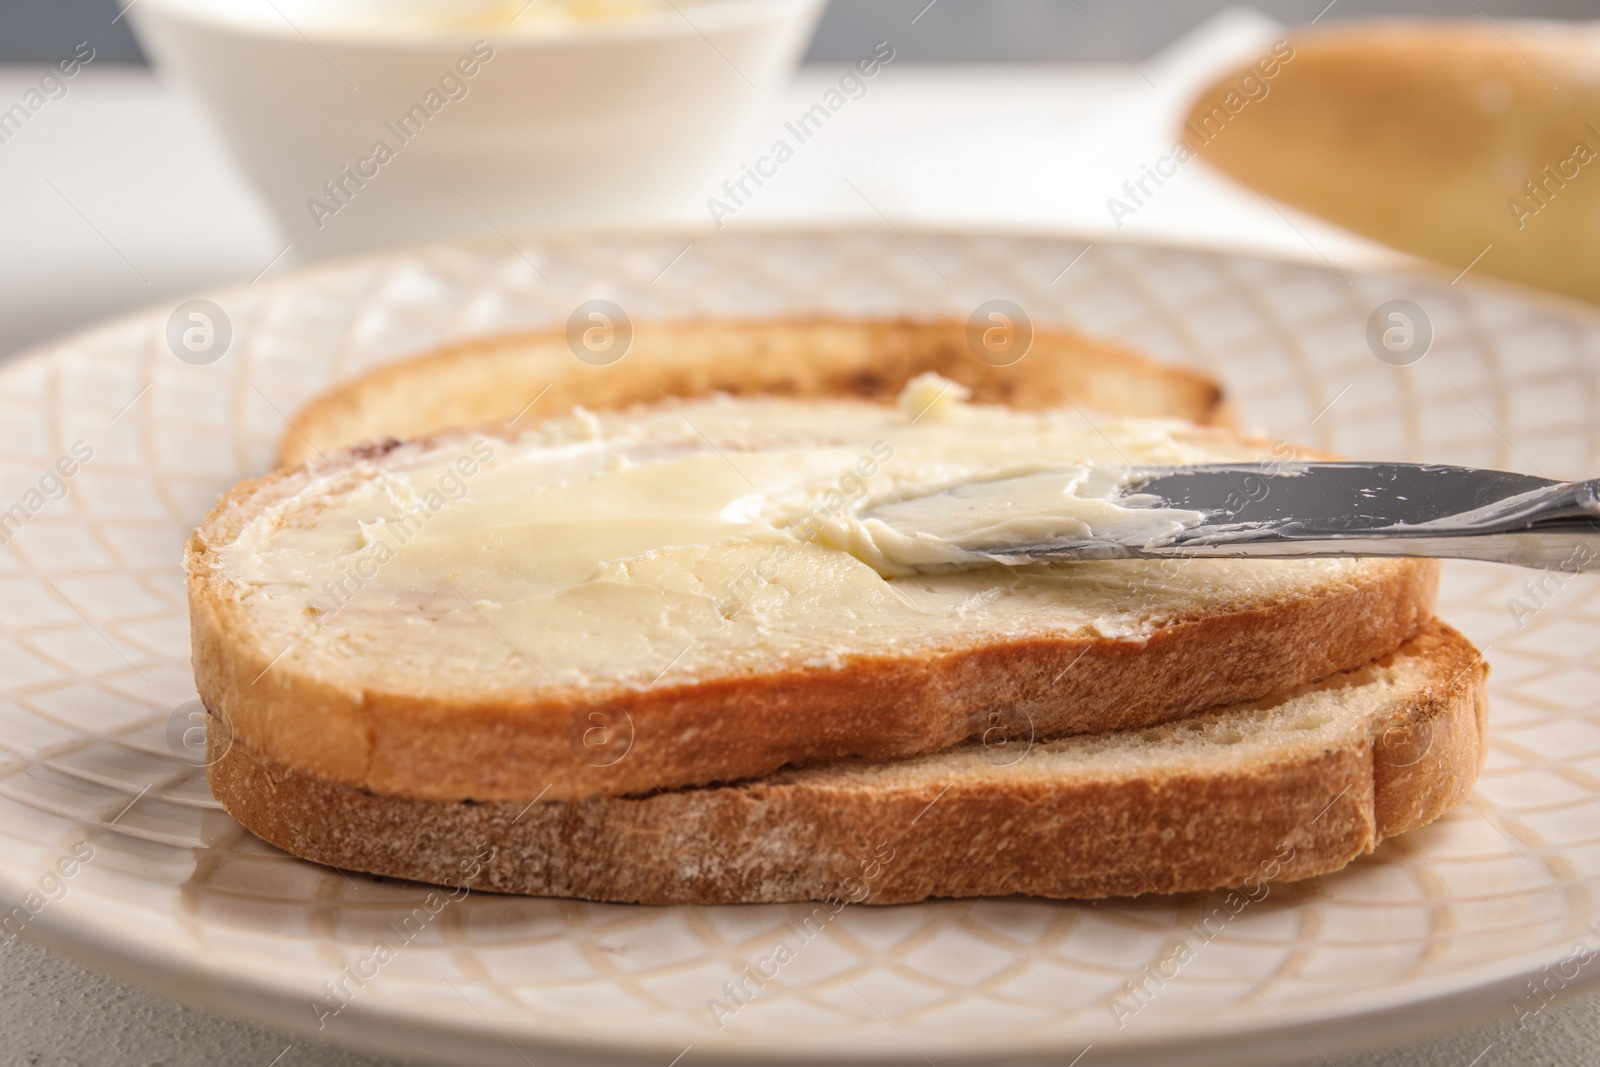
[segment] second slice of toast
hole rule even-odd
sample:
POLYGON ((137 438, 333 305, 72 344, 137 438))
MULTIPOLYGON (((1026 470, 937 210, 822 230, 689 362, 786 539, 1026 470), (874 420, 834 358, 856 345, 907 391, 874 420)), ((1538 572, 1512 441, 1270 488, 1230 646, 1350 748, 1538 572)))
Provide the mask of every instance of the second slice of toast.
POLYGON ((618 361, 595 365, 575 357, 567 332, 559 329, 510 334, 458 343, 368 372, 331 388, 297 412, 280 445, 279 465, 293 467, 327 452, 389 437, 408 439, 456 428, 527 420, 580 405, 599 411, 712 395, 850 398, 891 404, 914 377, 931 371, 966 387, 975 400, 1029 411, 1076 405, 1100 415, 1169 417, 1207 425, 1230 425, 1232 416, 1219 384, 1196 370, 1158 363, 1119 344, 1059 328, 1035 328, 1023 358, 980 359, 966 324, 958 320, 808 318, 653 320, 633 324, 630 343, 618 361))

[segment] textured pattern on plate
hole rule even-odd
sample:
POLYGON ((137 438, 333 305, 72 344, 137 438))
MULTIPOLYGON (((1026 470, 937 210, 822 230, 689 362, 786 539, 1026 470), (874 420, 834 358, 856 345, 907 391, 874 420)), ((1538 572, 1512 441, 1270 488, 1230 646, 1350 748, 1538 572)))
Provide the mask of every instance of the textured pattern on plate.
POLYGON ((324 983, 363 970, 323 1035, 419 1053, 448 1049, 490 1063, 606 1046, 664 1064, 679 1051, 867 1050, 901 1060, 1034 1049, 1072 1056, 1092 1041, 1097 1059, 1173 1041, 1239 1058, 1311 1053, 1289 1019, 1330 1052, 1365 1040, 1338 1020, 1451 994, 1506 1013, 1526 974, 1600 940, 1600 676, 1600 584, 1591 578, 1527 586, 1531 573, 1469 565, 1448 567, 1442 613, 1486 649, 1493 666, 1493 753, 1472 803, 1335 876, 1278 888, 1232 915, 1221 894, 1076 905, 1013 899, 845 909, 804 945, 791 925, 811 907, 645 908, 474 896, 424 917, 391 961, 370 963, 375 941, 394 943, 427 890, 324 869, 285 856, 247 835, 210 800, 201 772, 173 755, 172 711, 192 699, 179 545, 221 490, 265 467, 289 412, 330 382, 445 339, 564 320, 581 299, 608 297, 632 314, 828 312, 966 315, 984 299, 1011 298, 1039 322, 1068 324, 1212 370, 1229 385, 1247 426, 1353 455, 1494 465, 1562 477, 1595 472, 1600 327, 1579 313, 1492 291, 1192 251, 1078 243, 1048 239, 883 232, 554 242, 524 247, 449 247, 329 267, 213 296, 233 322, 233 351, 211 366, 188 366, 165 347, 166 308, 112 324, 39 353, 0 372, 0 509, 22 501, 26 522, 0 553, 0 889, 26 925, 181 992, 292 1025, 316 1027, 313 999, 338 1008, 324 983), (1365 342, 1369 313, 1395 297, 1416 301, 1433 320, 1432 351, 1408 368, 1380 363, 1365 342), (796 950, 718 1029, 708 1005, 784 940, 796 950), (45 471, 80 440, 94 449, 58 499, 45 471), (87 841, 94 857, 62 882, 45 872, 87 841))

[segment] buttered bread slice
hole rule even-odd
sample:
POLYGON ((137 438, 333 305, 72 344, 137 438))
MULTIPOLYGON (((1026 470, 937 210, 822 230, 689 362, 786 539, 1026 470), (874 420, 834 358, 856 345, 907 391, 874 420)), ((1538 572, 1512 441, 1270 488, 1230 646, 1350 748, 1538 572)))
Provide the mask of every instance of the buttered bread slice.
POLYGON ((1028 412, 964 401, 960 385, 923 376, 892 406, 845 399, 707 398, 553 419, 516 435, 464 432, 356 448, 235 488, 190 541, 187 557, 196 679, 207 708, 228 720, 241 751, 329 784, 433 802, 551 801, 732 781, 851 756, 881 761, 935 752, 975 737, 1033 739, 1143 727, 1258 698, 1389 655, 1431 617, 1437 565, 1422 560, 1100 561, 901 574, 859 557, 829 531, 858 509, 919 487, 1034 470, 1040 465, 1273 460, 1271 442, 1173 420, 1094 418, 1075 410, 1028 412))

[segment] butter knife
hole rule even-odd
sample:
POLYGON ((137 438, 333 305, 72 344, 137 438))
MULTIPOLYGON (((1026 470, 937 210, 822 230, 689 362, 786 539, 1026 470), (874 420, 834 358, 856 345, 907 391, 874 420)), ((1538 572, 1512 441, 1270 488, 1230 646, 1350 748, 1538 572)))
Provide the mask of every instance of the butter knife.
POLYGON ((1348 462, 1296 462, 1095 469, 1096 489, 1084 494, 1084 466, 960 484, 866 508, 858 520, 878 523, 901 544, 940 549, 907 556, 916 569, 939 569, 985 562, 1016 564, 1079 559, 1234 557, 1417 556, 1472 559, 1576 572, 1600 567, 1600 480, 1562 482, 1516 473, 1432 464, 1348 462), (1048 513, 1027 522, 1023 513, 1052 507, 1055 477, 1063 494, 1113 507, 1096 513, 1115 521, 1063 522, 1061 532, 1039 537, 1036 530, 1050 526, 1048 513))

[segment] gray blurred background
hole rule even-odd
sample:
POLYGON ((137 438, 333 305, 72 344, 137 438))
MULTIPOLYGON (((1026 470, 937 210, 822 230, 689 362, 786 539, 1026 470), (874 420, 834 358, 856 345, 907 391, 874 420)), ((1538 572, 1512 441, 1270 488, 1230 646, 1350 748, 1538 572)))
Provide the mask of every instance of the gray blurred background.
MULTIPOLYGON (((893 36, 900 58, 913 61, 948 62, 1106 62, 1150 56, 1215 13, 1240 3, 1210 0, 933 0, 832 0, 807 56, 809 61, 853 60, 870 43, 893 36), (914 33, 904 30, 915 17, 914 33)), ((89 40, 101 62, 143 62, 125 20, 116 18, 130 0, 0 0, 0 63, 57 59, 79 41, 89 40)), ((1600 3, 1595 0, 1388 0, 1254 0, 1246 5, 1287 24, 1344 19, 1395 16, 1478 18, 1485 16, 1571 18, 1600 18, 1600 3)))

